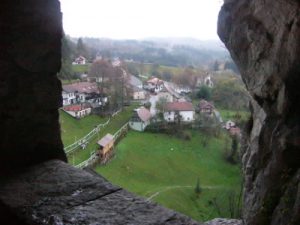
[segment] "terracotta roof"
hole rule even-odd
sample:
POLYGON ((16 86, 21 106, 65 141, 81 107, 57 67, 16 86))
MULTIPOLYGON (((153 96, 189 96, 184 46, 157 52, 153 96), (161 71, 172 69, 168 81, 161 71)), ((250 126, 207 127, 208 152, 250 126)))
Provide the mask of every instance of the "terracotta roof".
POLYGON ((78 82, 80 83, 76 83, 65 85, 63 85, 63 91, 67 92, 71 93, 69 92, 87 93, 99 93, 99 90, 96 83, 84 82, 78 82))
POLYGON ((165 105, 165 110, 168 111, 193 111, 194 109, 193 105, 191 104, 193 103, 187 102, 170 102, 165 105))
POLYGON ((212 108, 213 110, 214 106, 212 103, 208 102, 207 101, 202 99, 201 101, 200 99, 199 105, 200 109, 203 108, 212 108))
POLYGON ((233 135, 240 135, 241 133, 241 131, 239 127, 231 127, 229 130, 230 134, 233 135))
POLYGON ((76 112, 79 111, 89 108, 91 108, 87 105, 83 104, 80 104, 76 105, 71 105, 63 107, 63 110, 68 111, 72 111, 76 112))
POLYGON ((155 85, 162 84, 163 82, 163 81, 155 77, 152 78, 147 81, 147 83, 151 83, 155 85))
POLYGON ((149 120, 151 118, 151 114, 149 110, 144 107, 139 107, 141 108, 137 109, 137 113, 140 119, 145 122, 149 120))
POLYGON ((99 145, 103 147, 104 147, 112 141, 113 141, 114 138, 113 135, 112 135, 108 133, 109 134, 107 134, 101 139, 97 142, 98 144, 99 145))

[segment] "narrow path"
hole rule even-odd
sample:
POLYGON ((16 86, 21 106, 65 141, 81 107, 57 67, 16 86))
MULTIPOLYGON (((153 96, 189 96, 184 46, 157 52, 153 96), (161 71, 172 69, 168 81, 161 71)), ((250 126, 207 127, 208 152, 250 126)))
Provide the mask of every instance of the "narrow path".
MULTIPOLYGON (((195 187, 190 185, 186 186, 183 186, 178 185, 174 186, 171 186, 165 187, 151 195, 151 196, 146 199, 149 201, 151 200, 163 192, 165 192, 172 189, 190 188, 191 188, 195 187)), ((224 187, 220 186, 201 186, 201 188, 208 189, 220 189, 224 187)))

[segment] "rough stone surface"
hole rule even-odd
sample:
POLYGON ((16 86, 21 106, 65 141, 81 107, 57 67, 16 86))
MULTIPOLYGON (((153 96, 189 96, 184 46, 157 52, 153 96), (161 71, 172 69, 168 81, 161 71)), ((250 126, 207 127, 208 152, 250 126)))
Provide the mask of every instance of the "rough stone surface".
POLYGON ((300 224, 300 107, 299 101, 300 95, 300 0, 294 0, 227 0, 224 4, 219 15, 218 34, 229 50, 241 73, 246 86, 256 103, 252 103, 252 118, 249 122, 243 149, 244 193, 244 205, 243 216, 246 224, 253 225, 293 225, 300 224))
POLYGON ((63 150, 63 146, 61 141, 57 110, 61 103, 61 85, 55 74, 60 70, 61 53, 60 52, 62 32, 62 25, 59 0, 34 0, 18 1, 2 0, 0 10, 0 28, 1 32, 0 39, 0 113, 1 134, 0 145, 0 173, 3 174, 10 171, 50 159, 59 159, 66 160, 63 150))
POLYGON ((117 224, 123 225, 128 224, 154 224, 169 225, 174 224, 195 225, 200 224, 187 217, 145 200, 117 187, 112 185, 99 175, 92 174, 82 170, 76 169, 69 165, 61 161, 52 160, 32 167, 23 173, 10 179, 0 187, 0 201, 20 219, 28 224, 36 225, 71 224, 77 225, 94 224, 117 224))
POLYGON ((216 218, 216 219, 209 221, 203 224, 206 225, 242 225, 242 221, 241 220, 233 219, 232 219, 216 218))

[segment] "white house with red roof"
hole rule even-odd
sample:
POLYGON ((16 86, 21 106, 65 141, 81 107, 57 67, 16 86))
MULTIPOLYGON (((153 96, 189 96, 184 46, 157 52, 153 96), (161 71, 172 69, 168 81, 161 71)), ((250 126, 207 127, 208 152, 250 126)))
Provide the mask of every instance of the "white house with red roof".
POLYGON ((149 110, 144 107, 139 107, 141 108, 136 109, 134 114, 130 120, 129 123, 130 128, 134 130, 140 131, 144 131, 146 127, 150 124, 151 114, 149 110))
POLYGON ((194 121, 194 114, 195 114, 193 105, 189 102, 170 102, 166 104, 164 108, 164 119, 168 122, 173 122, 178 120, 179 119, 184 122, 190 122, 194 121))
POLYGON ((152 78, 148 80, 144 86, 145 89, 156 93, 160 92, 164 87, 164 81, 159 79, 155 77, 152 77, 152 78))
POLYGON ((72 64, 75 65, 85 65, 86 63, 86 58, 82 56, 77 57, 75 60, 74 60, 72 64))
POLYGON ((82 118, 86 116, 90 115, 91 111, 92 110, 90 106, 86 104, 78 104, 76 105, 70 105, 63 107, 63 110, 70 115, 75 118, 82 118))

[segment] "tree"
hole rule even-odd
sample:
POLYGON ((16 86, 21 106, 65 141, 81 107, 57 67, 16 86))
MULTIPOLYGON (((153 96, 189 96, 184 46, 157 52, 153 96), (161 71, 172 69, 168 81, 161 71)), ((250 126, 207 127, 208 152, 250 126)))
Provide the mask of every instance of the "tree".
POLYGON ((170 81, 172 79, 173 75, 173 73, 169 70, 164 70, 162 74, 163 75, 161 75, 163 80, 170 81))
POLYGON ((197 98, 208 100, 212 99, 211 98, 211 88, 207 87, 206 85, 202 85, 198 91, 196 95, 197 95, 197 98))
POLYGON ((164 108, 167 102, 167 99, 163 97, 160 97, 156 103, 156 107, 155 105, 157 112, 158 118, 163 121, 164 119, 164 114, 163 116, 164 110, 164 108))
POLYGON ((136 66, 132 63, 128 63, 127 65, 127 69, 129 73, 135 76, 138 76, 139 74, 139 72, 136 66))
POLYGON ((198 198, 201 193, 202 191, 202 189, 200 186, 200 182, 198 177, 196 185, 194 190, 198 198))
POLYGON ((76 46, 77 54, 78 55, 80 55, 85 57, 86 58, 90 58, 90 56, 89 51, 87 47, 83 42, 82 38, 79 38, 77 42, 77 48, 76 46))
POLYGON ((248 109, 249 95, 245 88, 243 83, 242 82, 237 76, 233 75, 222 74, 222 78, 218 79, 215 83, 214 87, 212 90, 211 98, 217 106, 227 109, 234 110, 248 109))
POLYGON ((236 162, 236 155, 238 151, 238 138, 235 134, 233 137, 232 135, 232 140, 231 149, 230 153, 227 158, 228 162, 232 163, 233 164, 237 163, 236 162))
POLYGON ((64 35, 62 39, 62 50, 61 69, 59 73, 58 72, 58 77, 61 79, 66 79, 70 80, 72 79, 74 75, 72 69, 72 61, 71 59, 73 55, 74 50, 72 48, 72 43, 67 36, 64 35))

